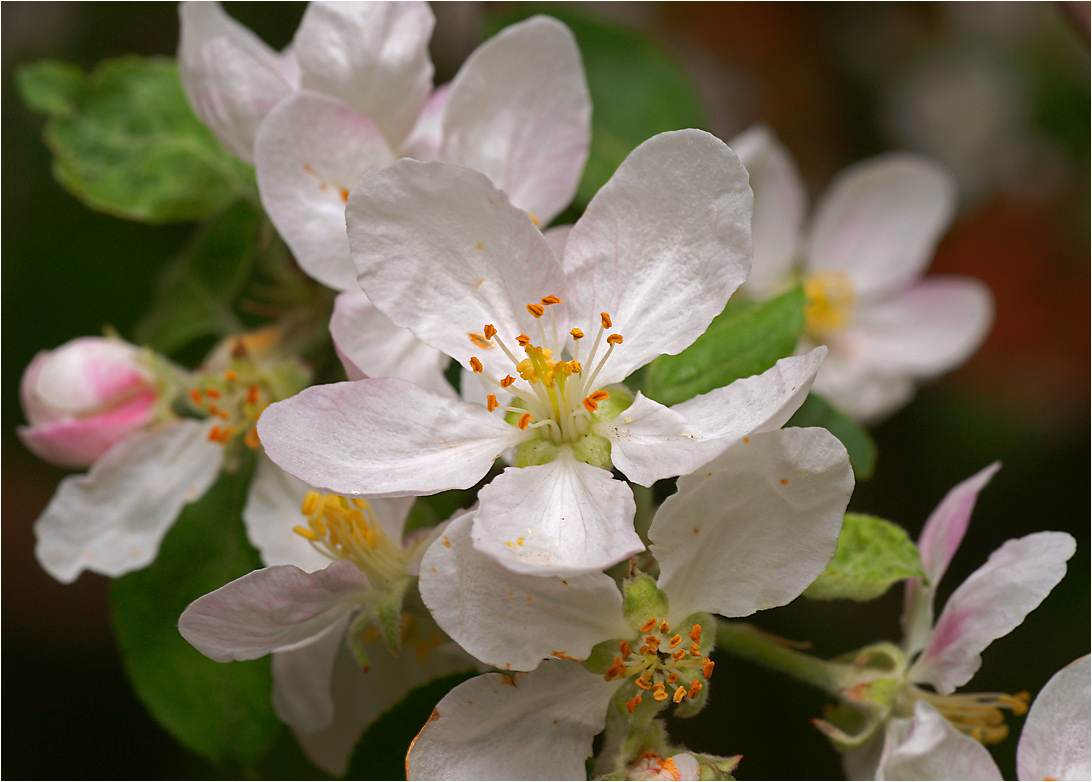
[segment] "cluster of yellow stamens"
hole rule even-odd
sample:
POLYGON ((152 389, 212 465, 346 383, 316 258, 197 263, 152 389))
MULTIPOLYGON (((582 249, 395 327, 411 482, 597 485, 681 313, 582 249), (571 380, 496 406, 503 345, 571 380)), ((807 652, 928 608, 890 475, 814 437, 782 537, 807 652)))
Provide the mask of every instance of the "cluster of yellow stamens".
POLYGON ((852 283, 846 274, 839 272, 821 272, 807 278, 804 283, 806 302, 805 315, 807 333, 815 339, 821 340, 845 328, 849 324, 856 299, 852 283))
MULTIPOLYGON (((1027 712, 1031 694, 1021 691, 1013 695, 1002 693, 964 693, 948 695, 941 695, 910 685, 905 691, 911 701, 924 700, 931 704, 961 732, 985 744, 998 743, 1007 737, 1009 730, 1002 710, 1008 710, 1018 717, 1027 712)), ((912 703, 908 706, 912 712, 912 703)))
POLYGON ((399 543, 392 541, 379 524, 368 500, 312 492, 307 493, 301 507, 302 513, 308 517, 307 526, 295 526, 294 531, 309 541, 313 548, 333 560, 346 560, 354 563, 365 575, 372 586, 379 588, 406 576, 406 552, 399 543))
MULTIPOLYGON (((704 686, 703 681, 711 678, 714 663, 701 652, 701 627, 695 623, 688 633, 689 642, 680 634, 672 634, 668 623, 651 616, 639 629, 644 634, 643 643, 635 652, 628 641, 620 641, 618 654, 604 676, 605 681, 634 677, 636 686, 661 703, 671 697, 674 703, 679 703, 688 697, 695 698, 704 686)), ((643 694, 638 694, 626 704, 630 714, 643 700, 643 694)))
POLYGON ((236 371, 228 369, 219 376, 204 379, 201 385, 190 389, 189 394, 192 404, 217 422, 211 427, 208 437, 210 441, 226 444, 242 433, 245 445, 255 450, 260 446, 256 428, 256 423, 262 412, 271 402, 258 384, 241 382, 236 371))
POLYGON ((557 296, 549 295, 534 303, 527 304, 526 309, 537 322, 541 344, 534 344, 531 337, 522 332, 514 340, 526 358, 519 359, 498 335, 497 330, 492 324, 485 325, 481 334, 469 334, 472 343, 485 350, 498 345, 512 362, 516 374, 526 382, 526 386, 516 386, 517 379, 511 373, 500 379, 489 376, 478 356, 470 359, 471 369, 482 377, 485 382, 508 392, 519 400, 520 407, 501 406, 493 393, 487 394, 487 406, 490 412, 498 408, 520 414, 516 424, 520 429, 545 428, 555 442, 574 441, 587 432, 591 415, 597 411, 600 404, 609 398, 609 391, 595 388, 594 383, 614 347, 624 342, 621 334, 607 333, 605 340, 607 347, 605 354, 595 363, 597 353, 606 333, 613 325, 608 313, 600 313, 600 328, 586 362, 594 369, 585 375, 580 356, 580 340, 584 338, 582 329, 574 328, 567 333, 572 342, 571 359, 560 358, 569 340, 560 341, 552 306, 562 302, 557 296), (541 321, 549 311, 550 339, 541 321))

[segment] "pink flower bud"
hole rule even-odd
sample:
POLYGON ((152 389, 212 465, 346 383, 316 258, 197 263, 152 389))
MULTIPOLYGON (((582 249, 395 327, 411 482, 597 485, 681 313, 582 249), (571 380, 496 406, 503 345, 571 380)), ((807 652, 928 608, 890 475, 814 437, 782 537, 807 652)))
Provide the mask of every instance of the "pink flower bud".
POLYGON ((74 339, 56 350, 39 352, 24 372, 20 389, 21 400, 29 425, 18 429, 18 434, 27 448, 44 460, 66 467, 87 467, 112 446, 149 422, 153 416, 158 393, 153 373, 142 364, 139 349, 120 340, 96 337, 74 339))

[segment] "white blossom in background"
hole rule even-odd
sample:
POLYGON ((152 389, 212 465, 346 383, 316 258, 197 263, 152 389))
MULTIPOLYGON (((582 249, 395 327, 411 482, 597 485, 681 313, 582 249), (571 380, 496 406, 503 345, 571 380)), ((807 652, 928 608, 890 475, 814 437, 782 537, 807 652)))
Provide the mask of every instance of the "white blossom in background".
POLYGON ((709 657, 714 625, 706 611, 737 618, 790 602, 824 570, 834 553, 854 479, 844 447, 824 429, 788 429, 745 437, 696 473, 679 478, 678 491, 660 507, 648 533, 661 571, 656 586, 667 599, 664 613, 623 615, 623 597, 613 579, 600 572, 570 577, 536 577, 511 572, 475 550, 473 513, 455 520, 427 552, 421 564, 420 594, 440 626, 469 653, 501 670, 526 672, 511 677, 489 673, 456 687, 441 702, 411 748, 406 765, 410 779, 584 779, 584 761, 591 753, 593 737, 604 728, 608 704, 625 687, 629 713, 643 705, 646 712, 667 701, 682 704, 701 696, 714 670, 709 657), (603 676, 580 665, 597 644, 616 640, 615 659, 603 676))
POLYGON ((984 341, 993 321, 993 295, 976 279, 938 275, 921 278, 951 221, 956 207, 954 180, 945 170, 925 157, 906 153, 891 153, 857 164, 841 173, 818 201, 806 226, 807 194, 794 160, 766 126, 755 126, 731 142, 749 172, 755 193, 754 264, 744 292, 759 299, 779 293, 799 278, 804 284, 807 301, 805 334, 799 352, 824 343, 830 350, 814 389, 849 414, 865 422, 877 421, 908 403, 918 383, 962 365, 984 341))
POLYGON ((559 575, 601 570, 644 548, 632 525, 635 507, 630 488, 610 475, 612 465, 640 485, 692 471, 747 434, 781 427, 803 401, 825 350, 780 362, 770 370, 669 408, 615 385, 660 354, 681 352, 704 331, 748 273, 750 201, 745 172, 726 145, 706 133, 692 130, 661 134, 638 147, 597 195, 570 233, 560 261, 526 212, 510 204, 485 176, 461 167, 405 160, 367 175, 348 201, 349 234, 362 288, 374 305, 396 324, 476 373, 488 392, 485 406, 430 392, 402 380, 372 379, 314 387, 265 411, 259 429, 268 454, 283 469, 312 485, 346 496, 389 497, 427 494, 475 485, 506 450, 514 464, 480 491, 474 545, 514 570, 559 575))

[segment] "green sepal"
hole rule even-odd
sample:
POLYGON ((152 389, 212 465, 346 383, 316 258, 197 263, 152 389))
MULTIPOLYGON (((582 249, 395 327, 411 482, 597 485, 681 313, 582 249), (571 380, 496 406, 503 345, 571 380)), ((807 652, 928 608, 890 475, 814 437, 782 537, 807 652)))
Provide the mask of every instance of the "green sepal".
POLYGON ((856 480, 861 481, 871 478, 874 471, 877 458, 876 444, 867 429, 847 414, 837 409, 822 397, 812 392, 786 425, 792 427, 823 427, 840 440, 847 450, 856 480))
POLYGON ((375 624, 375 616, 370 610, 364 608, 355 615, 348 628, 347 636, 349 648, 358 664, 365 670, 369 667, 369 659, 365 647, 367 631, 375 624))
POLYGON ((849 599, 859 601, 873 600, 881 596, 895 583, 904 579, 925 577, 918 549, 900 526, 876 517, 859 514, 846 514, 834 558, 815 582, 804 591, 803 596, 815 600, 849 599))
POLYGON ((640 632, 640 628, 649 618, 654 617, 661 621, 666 618, 668 610, 668 600, 666 595, 658 588, 654 579, 647 574, 637 573, 634 577, 626 579, 623 585, 623 614, 626 621, 636 632, 640 632))
POLYGON ((687 639, 686 648, 689 648, 689 635, 694 625, 699 625, 701 629, 701 639, 699 643, 699 648, 703 656, 708 657, 714 649, 716 642, 716 634, 718 625, 716 617, 707 612, 695 612, 687 617, 677 626, 676 631, 687 639))
POLYGON ((812 719, 812 724, 826 736, 839 751, 848 752, 863 746, 883 725, 895 706, 905 679, 907 661, 903 650, 891 642, 880 642, 841 656, 831 661, 846 666, 846 685, 842 689, 842 704, 828 709, 822 719, 812 719))
MULTIPOLYGON (((522 442, 517 446, 513 464, 517 467, 523 467, 548 464, 552 462, 558 457, 559 445, 551 440, 537 437, 522 442)), ((520 414, 508 413, 507 418, 513 416, 518 420, 520 414)), ((507 421, 515 426, 516 421, 507 421)))
POLYGON ((735 779, 732 773, 742 759, 742 755, 726 757, 695 753, 688 750, 681 749, 671 753, 688 752, 697 760, 699 765, 699 780, 731 780, 735 779))
POLYGON ((15 72, 16 85, 25 104, 33 111, 50 116, 66 116, 72 113, 78 96, 83 86, 85 74, 77 65, 49 59, 19 66, 15 72))
POLYGON ((738 379, 759 374, 769 369, 780 359, 793 354, 804 325, 805 299, 802 286, 798 285, 787 292, 767 301, 752 301, 740 298, 729 301, 723 312, 713 320, 706 331, 687 349, 676 355, 663 355, 649 364, 644 379, 644 394, 665 405, 673 405, 727 385, 738 379))
POLYGON ((592 673, 604 675, 613 662, 614 658, 619 655, 619 639, 614 639, 601 642, 595 645, 587 657, 582 661, 582 665, 592 673))
POLYGON ((384 592, 373 604, 374 615, 381 634, 392 656, 397 656, 401 648, 402 636, 402 607, 406 587, 410 583, 408 579, 403 583, 384 592))

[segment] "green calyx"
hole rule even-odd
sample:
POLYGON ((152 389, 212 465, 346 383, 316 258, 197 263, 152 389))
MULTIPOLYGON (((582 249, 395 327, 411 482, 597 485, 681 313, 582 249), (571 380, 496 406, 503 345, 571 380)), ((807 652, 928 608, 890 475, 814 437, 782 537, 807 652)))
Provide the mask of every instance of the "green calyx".
MULTIPOLYGON (((613 420, 632 404, 634 395, 620 385, 609 388, 609 398, 599 402, 596 410, 591 414, 586 432, 573 441, 557 441, 550 436, 547 429, 542 429, 540 436, 521 443, 516 450, 514 465, 520 467, 548 464, 556 459, 564 448, 568 448, 575 460, 610 471, 614 468, 611 459, 611 448, 609 440, 595 433, 595 425, 613 420)), ((509 411, 504 419, 515 427, 523 414, 509 411)), ((517 401, 513 406, 520 406, 517 401)))
POLYGON ((625 581, 623 585, 623 615, 628 624, 637 632, 641 632, 642 626, 652 618, 665 619, 668 611, 668 600, 666 595, 658 588, 654 579, 643 573, 637 573, 634 577, 625 581))

